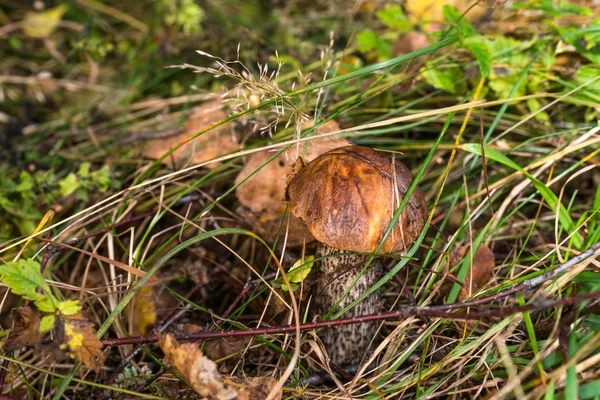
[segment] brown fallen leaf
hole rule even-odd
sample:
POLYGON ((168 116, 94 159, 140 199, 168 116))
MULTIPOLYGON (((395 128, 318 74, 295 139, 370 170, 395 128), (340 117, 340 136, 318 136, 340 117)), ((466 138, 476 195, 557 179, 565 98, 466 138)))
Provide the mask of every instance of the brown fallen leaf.
POLYGON ((98 372, 104 361, 104 357, 102 353, 102 345, 93 326, 94 324, 89 321, 80 314, 76 314, 68 317, 57 318, 57 325, 62 322, 63 338, 63 342, 60 346, 70 357, 82 362, 88 368, 98 372))
POLYGON ((290 213, 284 214, 285 208, 271 212, 253 212, 245 207, 241 206, 237 208, 237 212, 252 228, 256 232, 269 243, 274 243, 279 232, 279 239, 278 243, 282 243, 287 234, 287 238, 286 245, 293 247, 302 245, 311 242, 314 238, 304 223, 298 218, 291 215, 290 213))
MULTIPOLYGON (((474 254, 472 263, 469 268, 467 275, 464 281, 464 286, 462 287, 458 296, 458 301, 461 302, 468 298, 474 293, 487 284, 491 280, 493 268, 495 267, 495 261, 493 253, 488 247, 482 244, 474 254)), ((466 254, 468 247, 460 247, 452 250, 449 255, 449 264, 451 268, 458 264, 466 254)))
POLYGON ((12 326, 8 338, 3 344, 2 348, 8 350, 17 350, 24 346, 31 346, 39 343, 41 339, 41 335, 39 331, 40 321, 40 314, 35 310, 30 307, 19 307, 14 309, 11 311, 12 321, 12 326))
POLYGON ((157 318, 157 312, 156 312, 154 287, 151 285, 144 285, 136 294, 133 301, 133 333, 138 336, 145 335, 154 324, 157 318))
MULTIPOLYGON (((177 167, 181 167, 190 164, 198 164, 239 149, 240 145, 229 123, 215 128, 207 132, 176 150, 171 156, 164 159, 163 163, 169 164, 173 158, 177 167)), ((180 133, 176 135, 147 142, 142 154, 149 158, 158 159, 171 148, 184 141, 201 131, 218 122, 224 120, 227 116, 223 109, 222 99, 217 99, 192 109, 180 133)), ((221 162, 214 162, 207 165, 210 169, 218 166, 221 162)))
MULTIPOLYGON (((416 31, 410 31, 400 36, 392 45, 392 50, 395 57, 407 54, 428 46, 432 43, 424 33, 416 31)), ((406 76, 409 76, 419 71, 424 64, 424 59, 419 57, 410 60, 405 66, 403 71, 406 76)), ((414 84, 413 79, 406 79, 393 86, 391 89, 393 93, 403 93, 410 89, 414 84)))
MULTIPOLYGON (((429 39, 424 33, 416 31, 410 31, 399 36, 398 40, 395 41, 392 45, 394 56, 398 56, 410 53, 428 46, 432 43, 429 39)), ((415 63, 416 59, 412 62, 415 63)))
MULTIPOLYGON (((231 386, 237 389, 238 393, 237 400, 264 400, 275 386, 277 381, 274 378, 265 376, 261 376, 257 377, 248 377, 244 378, 238 377, 228 377, 224 378, 224 381, 231 386)), ((281 400, 283 394, 279 393, 273 399, 275 400, 281 400)))
POLYGON ((203 355, 198 344, 190 343, 179 343, 172 334, 164 334, 159 336, 159 344, 165 355, 165 360, 171 363, 175 369, 187 382, 194 391, 201 396, 216 400, 232 400, 237 398, 238 394, 236 390, 224 383, 215 363, 203 355))

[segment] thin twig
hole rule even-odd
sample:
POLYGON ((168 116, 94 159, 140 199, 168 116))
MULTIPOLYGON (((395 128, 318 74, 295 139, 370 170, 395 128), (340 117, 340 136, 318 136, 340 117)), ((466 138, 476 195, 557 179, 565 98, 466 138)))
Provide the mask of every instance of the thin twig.
MULTIPOLYGON (((299 326, 300 330, 307 330, 376 321, 387 319, 397 319, 423 315, 428 317, 443 318, 454 320, 477 320, 491 318, 505 317, 520 312, 541 310, 562 305, 576 304, 586 300, 600 298, 600 291, 569 297, 553 301, 536 302, 520 306, 508 307, 484 311, 473 311, 456 313, 443 310, 443 306, 409 307, 394 311, 335 320, 301 324, 299 326)), ((284 325, 270 328, 251 328, 244 330, 233 330, 217 332, 200 332, 180 335, 175 337, 179 341, 192 341, 218 338, 283 334, 297 330, 299 325, 284 325)), ((155 334, 151 336, 108 339, 101 340, 104 346, 116 346, 132 344, 143 344, 154 343, 159 339, 155 334)))
POLYGON ((594 255, 600 248, 600 241, 583 252, 563 264, 559 265, 558 267, 543 274, 525 281, 511 288, 501 291, 496 294, 465 302, 437 306, 439 310, 451 310, 466 307, 470 307, 489 303, 496 300, 500 299, 519 292, 530 290, 546 282, 564 272, 565 272, 586 259, 594 255))
MULTIPOLYGON (((534 303, 510 308, 482 311, 470 311, 466 313, 451 313, 447 311, 490 303, 498 299, 503 298, 520 291, 530 290, 542 284, 573 267, 596 253, 600 248, 600 240, 584 252, 576 256, 554 269, 494 295, 484 297, 476 300, 445 305, 417 307, 413 306, 390 312, 361 316, 345 319, 339 319, 331 321, 322 321, 314 323, 301 324, 300 329, 305 330, 388 319, 405 318, 411 316, 425 316, 445 318, 456 320, 477 320, 485 318, 501 317, 524 311, 533 311, 565 304, 573 304, 578 301, 597 297, 600 292, 591 293, 562 299, 554 302, 534 303)), ((234 330, 218 332, 202 332, 183 335, 176 339, 181 340, 201 340, 225 337, 250 336, 286 333, 295 330, 295 325, 285 325, 285 326, 266 328, 250 328, 246 330, 234 330)), ((156 335, 152 337, 137 337, 106 339, 102 341, 105 346, 116 346, 128 344, 151 343, 158 341, 156 335)))

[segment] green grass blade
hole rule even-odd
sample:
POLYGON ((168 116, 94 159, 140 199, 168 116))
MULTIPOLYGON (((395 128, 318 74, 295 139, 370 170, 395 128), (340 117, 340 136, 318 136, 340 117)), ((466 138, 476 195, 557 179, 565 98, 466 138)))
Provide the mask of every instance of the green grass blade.
MULTIPOLYGON (((559 221, 563 228, 572 235, 574 244, 578 248, 582 248, 584 242, 580 233, 575 230, 575 225, 568 212, 562 203, 559 204, 557 196, 547 186, 509 158, 498 151, 485 146, 483 150, 486 158, 493 160, 524 174, 532 183, 552 209, 556 210, 558 205, 559 221)), ((480 144, 469 143, 462 146, 465 151, 482 156, 482 148, 480 144)))

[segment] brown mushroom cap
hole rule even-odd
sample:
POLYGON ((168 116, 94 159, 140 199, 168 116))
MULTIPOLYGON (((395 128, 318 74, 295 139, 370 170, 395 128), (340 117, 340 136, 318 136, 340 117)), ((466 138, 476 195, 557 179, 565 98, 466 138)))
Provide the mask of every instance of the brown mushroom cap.
MULTIPOLYGON (((411 172, 390 154, 384 154, 369 148, 358 146, 346 146, 326 152, 311 162, 292 179, 287 187, 286 196, 290 203, 291 213, 304 221, 315 238, 326 245, 343 250, 361 252, 371 252, 377 248, 395 212, 413 179, 411 172)), ((412 194, 398 221, 382 247, 381 252, 405 252, 421 232, 427 218, 427 206, 421 190, 417 187, 412 194)))

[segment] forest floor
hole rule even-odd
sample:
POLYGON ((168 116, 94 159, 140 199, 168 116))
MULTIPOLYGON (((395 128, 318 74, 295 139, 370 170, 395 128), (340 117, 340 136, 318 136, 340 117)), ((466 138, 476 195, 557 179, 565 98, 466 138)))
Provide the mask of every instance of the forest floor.
MULTIPOLYGON (((600 171, 600 4, 597 0, 461 1, 430 0, 417 2, 282 0, 197 2, 192 0, 117 1, 77 0, 69 2, 0 0, 0 341, 0 394, 15 398, 204 398, 217 399, 308 398, 600 399, 600 295, 600 171), (285 197, 286 178, 299 156, 309 161, 326 150, 352 143, 392 154, 410 169, 427 202, 428 218, 422 233, 405 253, 381 255, 388 273, 375 284, 384 300, 380 324, 369 352, 350 365, 334 365, 318 336, 332 324, 322 318, 312 325, 310 280, 316 245, 302 222, 291 217, 285 197), (239 336, 222 338, 227 331, 237 331, 239 336)), ((346 324, 351 311, 338 309, 326 318, 346 324)))

